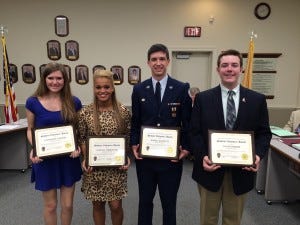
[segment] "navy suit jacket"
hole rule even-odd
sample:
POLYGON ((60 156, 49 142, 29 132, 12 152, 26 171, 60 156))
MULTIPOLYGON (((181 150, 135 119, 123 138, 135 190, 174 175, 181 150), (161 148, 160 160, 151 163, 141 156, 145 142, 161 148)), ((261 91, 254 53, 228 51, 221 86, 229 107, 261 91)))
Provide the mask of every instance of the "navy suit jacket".
MULTIPOLYGON (((225 126, 221 93, 221 87, 218 86, 209 90, 201 92, 196 95, 190 124, 191 146, 195 159, 192 177, 197 182, 210 191, 218 191, 221 186, 224 176, 225 168, 223 167, 213 172, 204 171, 202 164, 203 158, 204 156, 208 155, 208 130, 226 130, 225 126)), ((239 107, 235 124, 233 130, 244 131, 253 131, 254 135, 255 153, 262 159, 268 151, 271 137, 268 114, 267 105, 264 95, 240 86, 240 92, 239 107)), ((231 167, 233 186, 235 194, 242 194, 251 190, 254 185, 254 179, 255 173, 243 170, 239 167, 231 167)))
POLYGON ((132 94, 132 113, 131 136, 131 145, 137 145, 140 141, 140 136, 141 126, 177 127, 180 127, 180 143, 184 149, 189 150, 188 139, 188 130, 192 104, 191 99, 188 94, 189 84, 187 83, 183 83, 174 79, 169 76, 167 82, 166 88, 163 96, 160 108, 157 106, 151 77, 141 83, 134 86, 132 94))

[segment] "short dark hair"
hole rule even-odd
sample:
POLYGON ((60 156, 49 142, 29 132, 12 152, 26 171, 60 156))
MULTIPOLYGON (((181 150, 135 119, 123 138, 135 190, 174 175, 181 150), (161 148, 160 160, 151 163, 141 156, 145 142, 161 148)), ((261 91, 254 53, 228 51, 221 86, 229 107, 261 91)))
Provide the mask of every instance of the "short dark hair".
POLYGON ((147 56, 148 56, 148 62, 150 59, 150 57, 152 53, 158 52, 160 51, 165 53, 168 60, 169 60, 169 51, 167 47, 165 45, 161 44, 155 44, 153 45, 149 48, 147 56))
POLYGON ((243 64, 243 59, 241 53, 239 51, 232 49, 228 49, 230 50, 222 51, 218 57, 217 61, 217 65, 219 68, 221 59, 224 56, 230 55, 237 56, 239 58, 240 62, 240 65, 242 68, 243 64))

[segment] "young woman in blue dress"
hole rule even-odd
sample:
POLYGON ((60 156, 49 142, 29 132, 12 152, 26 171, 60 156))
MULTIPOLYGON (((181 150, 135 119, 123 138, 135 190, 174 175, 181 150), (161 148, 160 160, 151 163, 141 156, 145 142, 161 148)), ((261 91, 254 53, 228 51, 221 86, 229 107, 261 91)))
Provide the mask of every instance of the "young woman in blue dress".
MULTIPOLYGON (((72 153, 67 155, 41 159, 33 155, 33 150, 30 154, 30 158, 32 162, 32 170, 31 181, 35 183, 35 189, 42 191, 44 210, 43 208, 44 223, 47 225, 57 225, 57 206, 59 200, 61 205, 61 211, 60 216, 62 225, 71 225, 73 210, 73 200, 75 188, 75 183, 81 179, 82 172, 79 155, 80 155, 80 149, 75 149, 72 153), (58 188, 60 191, 60 198, 58 201, 58 188)), ((26 104, 26 114, 28 122, 27 138, 30 144, 32 144, 32 128, 40 128, 50 126, 57 126, 67 124, 72 124, 76 126, 77 122, 77 113, 82 107, 81 101, 76 97, 71 95, 71 90, 67 74, 63 65, 58 63, 49 63, 46 66, 40 80, 39 86, 32 96, 27 99, 26 104)))

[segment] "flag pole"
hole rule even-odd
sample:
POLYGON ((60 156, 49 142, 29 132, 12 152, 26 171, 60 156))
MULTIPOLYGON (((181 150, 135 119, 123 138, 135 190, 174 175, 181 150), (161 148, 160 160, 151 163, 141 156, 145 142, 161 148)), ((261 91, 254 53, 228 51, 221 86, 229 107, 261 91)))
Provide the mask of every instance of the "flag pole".
POLYGON ((4 34, 9 32, 5 26, 1 25, 0 26, 1 39, 3 50, 3 68, 4 84, 5 104, 4 108, 5 120, 6 123, 16 122, 18 119, 18 112, 15 100, 16 100, 16 97, 13 86, 12 79, 9 73, 9 63, 7 51, 6 46, 6 40, 4 34))
POLYGON ((251 31, 250 40, 253 40, 253 38, 257 38, 258 36, 256 33, 255 34, 253 30, 251 31))
POLYGON ((6 27, 2 25, 0 25, 0 29, 1 37, 3 37, 5 33, 8 33, 8 31, 6 27))
POLYGON ((244 76, 242 81, 242 85, 247 88, 251 89, 252 87, 252 70, 253 66, 254 50, 254 43, 253 38, 257 38, 257 34, 254 33, 254 31, 252 31, 250 36, 249 51, 248 49, 247 63, 246 67, 244 71, 244 76))

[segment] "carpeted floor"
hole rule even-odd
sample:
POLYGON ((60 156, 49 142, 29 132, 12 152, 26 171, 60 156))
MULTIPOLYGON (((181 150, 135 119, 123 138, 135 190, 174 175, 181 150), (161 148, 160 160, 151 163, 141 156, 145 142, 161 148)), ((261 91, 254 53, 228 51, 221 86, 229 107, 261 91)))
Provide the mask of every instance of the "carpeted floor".
MULTIPOLYGON (((19 171, 12 171, 0 170, 0 225, 43 225, 42 210, 42 200, 40 191, 34 191, 34 185, 30 183, 30 175, 31 171, 29 168, 24 174, 19 171)), ((243 225, 300 225, 300 202, 291 203, 286 205, 278 203, 270 205, 266 204, 263 195, 258 195, 254 189, 249 193, 242 221, 243 225)), ((177 211, 177 225, 199 225, 199 196, 196 184, 191 178, 192 164, 190 161, 185 161, 181 185, 178 196, 177 211)), ((123 225, 136 225, 137 217, 138 193, 137 183, 134 163, 129 170, 129 177, 128 181, 129 191, 128 197, 124 199, 123 204, 125 217, 123 225)), ((80 182, 77 183, 74 204, 73 225, 93 225, 91 203, 84 199, 83 195, 80 191, 80 182)), ((155 196, 153 225, 162 225, 162 214, 159 196, 155 196)), ((107 206, 107 225, 111 225, 110 214, 107 206)))

